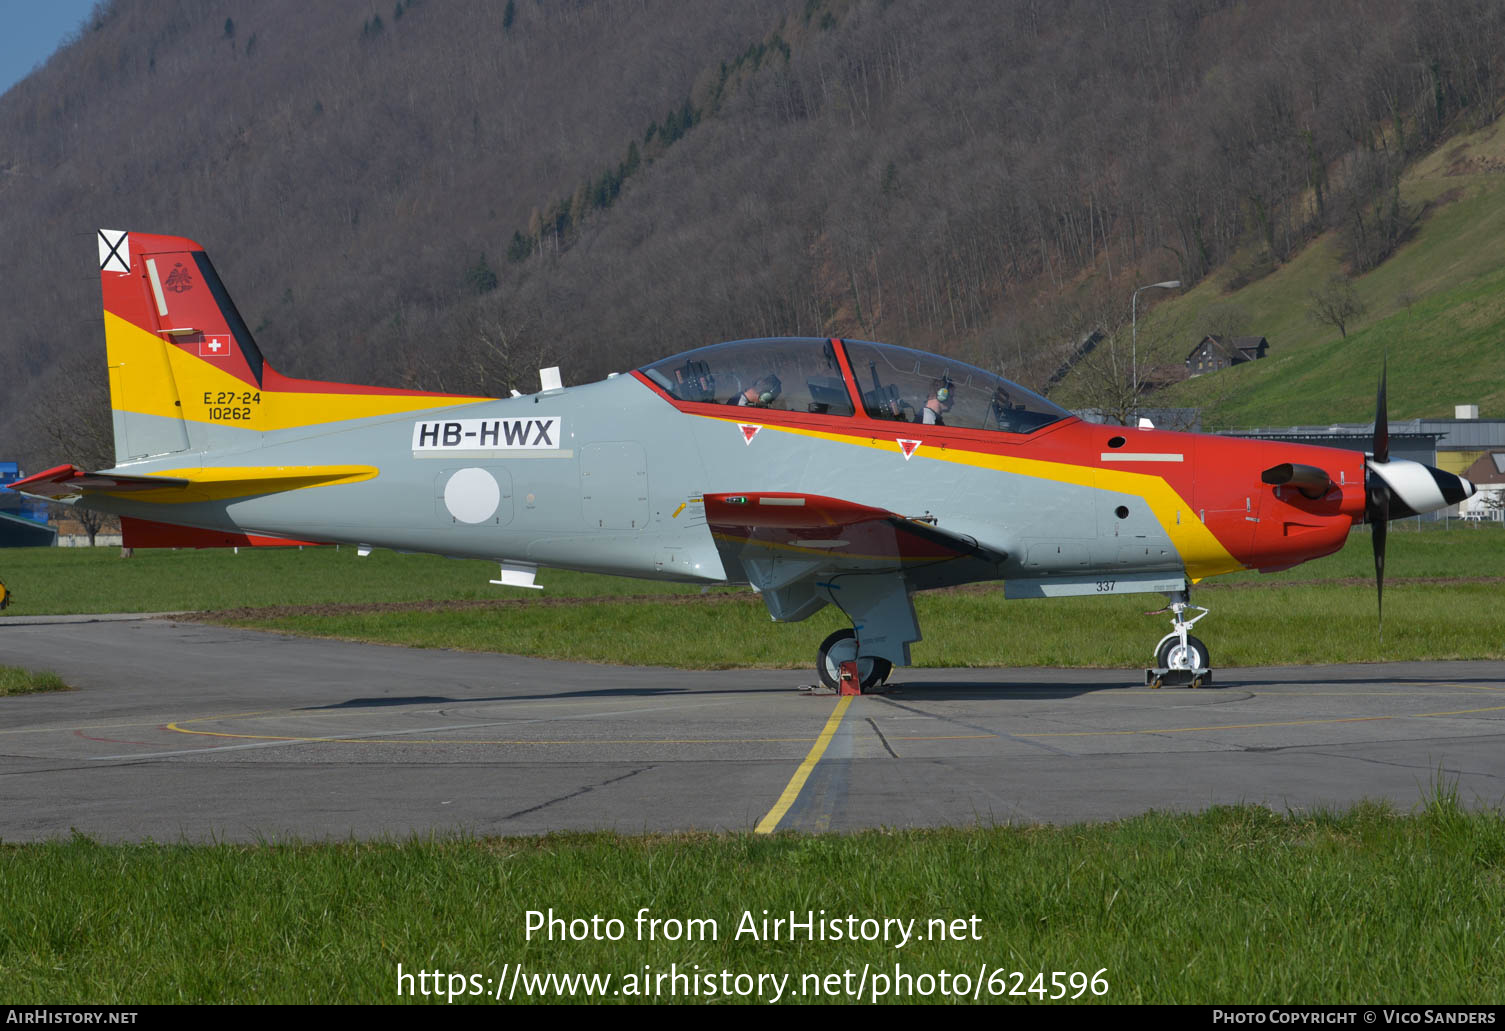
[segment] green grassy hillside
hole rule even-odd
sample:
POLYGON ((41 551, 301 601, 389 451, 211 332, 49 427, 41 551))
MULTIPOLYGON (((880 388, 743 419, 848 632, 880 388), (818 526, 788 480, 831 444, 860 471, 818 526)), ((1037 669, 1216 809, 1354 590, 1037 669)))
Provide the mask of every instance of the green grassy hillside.
MULTIPOLYGON (((1341 339, 1337 330, 1309 319, 1310 293, 1341 271, 1336 236, 1327 233, 1272 273, 1236 291, 1227 291, 1231 268, 1208 278, 1184 296, 1167 300, 1154 313, 1158 327, 1192 327, 1151 343, 1153 361, 1181 361, 1216 305, 1243 309, 1241 332, 1266 336, 1271 346, 1266 360, 1195 378, 1152 395, 1154 404, 1202 406, 1207 428, 1371 420, 1381 361, 1388 355, 1391 420, 1424 416, 1452 416, 1454 404, 1478 403, 1483 417, 1505 417, 1505 132, 1497 125, 1470 136, 1455 138, 1411 169, 1402 187, 1406 203, 1429 206, 1414 235, 1388 260, 1353 283, 1366 309, 1341 339)), ((1148 336, 1141 326, 1141 352, 1148 336)))

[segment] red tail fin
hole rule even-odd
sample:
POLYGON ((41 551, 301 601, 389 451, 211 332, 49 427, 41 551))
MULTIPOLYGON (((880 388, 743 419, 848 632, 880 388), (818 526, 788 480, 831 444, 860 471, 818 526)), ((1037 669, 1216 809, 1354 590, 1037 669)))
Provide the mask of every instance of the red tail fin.
POLYGON ((187 238, 101 230, 98 240, 112 404, 115 415, 117 461, 182 451, 244 445, 243 434, 445 407, 486 399, 407 390, 292 379, 275 372, 266 361, 203 248, 187 238))

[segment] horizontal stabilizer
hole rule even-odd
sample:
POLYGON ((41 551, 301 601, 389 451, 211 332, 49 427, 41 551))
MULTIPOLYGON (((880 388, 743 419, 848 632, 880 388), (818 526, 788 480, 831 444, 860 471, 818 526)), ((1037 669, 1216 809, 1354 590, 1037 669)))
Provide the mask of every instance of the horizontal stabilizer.
POLYGON ((156 489, 179 490, 188 487, 190 480, 175 477, 122 475, 111 473, 90 473, 72 465, 62 465, 14 482, 10 487, 23 494, 55 500, 93 492, 122 493, 156 489))
POLYGON ((11 484, 19 492, 54 500, 90 494, 128 495, 138 500, 167 504, 229 499, 281 492, 311 487, 360 482, 375 477, 380 470, 371 466, 278 466, 199 468, 166 470, 170 475, 137 476, 110 472, 88 472, 66 464, 11 484))

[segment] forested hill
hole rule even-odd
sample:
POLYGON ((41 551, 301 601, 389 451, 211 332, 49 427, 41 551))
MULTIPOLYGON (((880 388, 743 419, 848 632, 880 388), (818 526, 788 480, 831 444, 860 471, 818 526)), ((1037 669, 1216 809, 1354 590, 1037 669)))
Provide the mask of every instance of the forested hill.
POLYGON ((112 0, 47 64, 0 98, 0 225, 0 450, 35 464, 79 455, 77 408, 99 403, 105 384, 93 234, 98 226, 187 235, 206 245, 270 362, 288 374, 487 393, 536 387, 536 366, 559 363, 571 383, 714 340, 769 334, 846 334, 940 349, 1039 385, 1084 331, 1121 321, 1132 285, 1175 277, 1194 285, 1237 252, 1274 267, 1330 228, 1344 234, 1344 260, 1354 273, 1382 262, 1410 228, 1401 206, 1386 203, 1408 162, 1453 132, 1493 122, 1500 105, 1505 6, 1483 0, 1032 2, 901 0, 750 0, 689 4, 658 0, 417 0, 315 5, 295 0, 112 0))

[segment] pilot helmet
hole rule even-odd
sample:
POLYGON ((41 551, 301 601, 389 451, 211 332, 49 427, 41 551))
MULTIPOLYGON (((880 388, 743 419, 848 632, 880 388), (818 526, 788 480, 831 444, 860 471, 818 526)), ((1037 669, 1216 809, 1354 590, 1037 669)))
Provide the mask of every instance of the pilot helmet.
POLYGON ((769 374, 756 381, 753 388, 758 391, 758 403, 764 405, 770 404, 780 396, 783 384, 775 374, 769 374))

